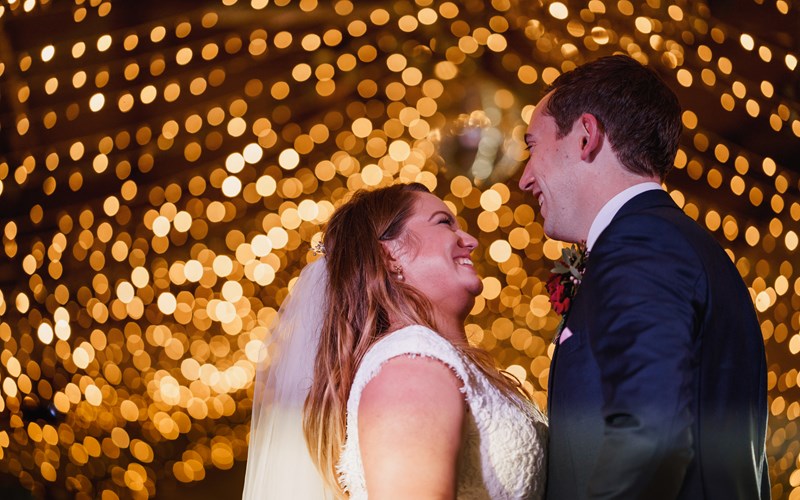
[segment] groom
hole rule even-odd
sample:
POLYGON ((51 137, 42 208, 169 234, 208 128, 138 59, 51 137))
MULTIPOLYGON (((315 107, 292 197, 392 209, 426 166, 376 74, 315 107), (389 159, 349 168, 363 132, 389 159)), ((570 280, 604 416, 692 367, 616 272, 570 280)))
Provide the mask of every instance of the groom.
POLYGON ((765 444, 767 406, 765 354, 761 334, 748 291, 732 262, 716 241, 678 208, 660 184, 674 163, 681 127, 681 110, 676 97, 654 72, 625 56, 611 56, 589 63, 559 77, 535 109, 525 138, 531 154, 519 184, 538 201, 548 237, 569 242, 586 242, 589 254, 586 272, 557 341, 550 371, 549 403, 550 433, 547 496, 549 500, 599 499, 762 499, 770 496, 765 444))

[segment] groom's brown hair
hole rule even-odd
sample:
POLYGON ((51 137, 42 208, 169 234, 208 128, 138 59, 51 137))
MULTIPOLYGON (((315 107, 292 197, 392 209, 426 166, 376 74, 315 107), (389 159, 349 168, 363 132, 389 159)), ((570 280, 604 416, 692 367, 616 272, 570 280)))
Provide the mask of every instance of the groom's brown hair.
POLYGON ((598 59, 559 76, 550 87, 551 92, 545 112, 556 120, 559 138, 566 136, 572 129, 574 123, 584 112, 595 116, 618 158, 624 167, 634 173, 647 176, 654 175, 663 180, 673 165, 682 128, 680 104, 672 91, 655 72, 628 56, 616 55, 598 59))

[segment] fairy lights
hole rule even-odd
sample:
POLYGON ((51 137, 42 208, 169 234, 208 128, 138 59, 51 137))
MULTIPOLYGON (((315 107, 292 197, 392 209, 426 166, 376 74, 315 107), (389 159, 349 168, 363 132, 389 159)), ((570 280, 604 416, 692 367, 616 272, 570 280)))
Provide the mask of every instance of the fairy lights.
MULTIPOLYGON (((226 0, 195 3, 149 2, 133 4, 104 0, 75 0, 70 10, 47 1, 25 0, 0 6, 0 204, 3 259, 0 266, 0 469, 39 493, 53 484, 79 496, 148 498, 165 482, 200 482, 209 468, 228 469, 246 457, 254 367, 276 311, 335 207, 353 190, 402 180, 423 182, 443 198, 465 228, 480 239, 475 262, 484 284, 466 328, 471 341, 482 344, 544 404, 554 330, 560 319, 550 308, 543 282, 562 245, 545 237, 536 207, 511 184, 525 155, 522 136, 534 102, 559 74, 595 57, 620 51, 656 67, 685 98, 685 132, 668 187, 677 204, 718 238, 745 279, 760 315, 770 366, 770 429, 768 444, 774 498, 800 498, 797 437, 800 336, 800 276, 794 274, 800 224, 799 174, 786 167, 784 153, 758 149, 718 126, 718 120, 742 120, 764 140, 800 138, 799 107, 786 88, 797 65, 797 53, 717 19, 705 4, 667 4, 658 0, 531 3, 409 0, 391 2, 226 0), (33 38, 21 34, 46 17, 58 26, 33 38), (755 59, 764 71, 746 70, 755 59)), ((783 17, 793 15, 789 2, 752 7, 783 17)))

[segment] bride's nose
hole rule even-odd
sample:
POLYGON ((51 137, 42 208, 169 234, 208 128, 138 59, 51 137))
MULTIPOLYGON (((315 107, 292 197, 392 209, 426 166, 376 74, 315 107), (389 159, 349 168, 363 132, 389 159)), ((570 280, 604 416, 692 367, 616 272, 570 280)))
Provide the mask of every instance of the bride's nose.
POLYGON ((476 238, 462 230, 459 230, 459 245, 462 247, 467 248, 471 251, 475 249, 478 245, 478 242, 476 238))

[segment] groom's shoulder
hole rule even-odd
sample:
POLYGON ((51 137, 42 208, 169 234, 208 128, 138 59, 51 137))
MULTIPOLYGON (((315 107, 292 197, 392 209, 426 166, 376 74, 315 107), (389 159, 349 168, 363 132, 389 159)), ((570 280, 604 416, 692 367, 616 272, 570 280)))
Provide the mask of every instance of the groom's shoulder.
POLYGON ((710 236, 697 222, 686 214, 666 191, 659 189, 644 192, 633 198, 620 209, 612 221, 612 225, 616 225, 621 229, 645 230, 650 229, 656 232, 665 231, 667 235, 673 232, 685 233, 689 236, 710 236))
POLYGON ((724 253, 718 241, 705 229, 676 205, 672 203, 645 207, 624 213, 614 219, 608 227, 608 236, 612 238, 621 238, 644 243, 650 241, 660 245, 683 248, 687 253, 713 255, 717 256, 724 253))
POLYGON ((694 252, 698 244, 702 246, 704 241, 713 242, 713 238, 707 233, 693 220, 674 205, 644 208, 636 211, 629 211, 614 218, 600 236, 595 246, 597 250, 608 245, 608 251, 615 251, 611 248, 628 247, 650 248, 660 254, 659 249, 664 250, 670 248, 674 251, 686 253, 687 257, 694 252))
POLYGON ((673 239, 687 232, 693 232, 697 224, 676 207, 661 206, 644 208, 619 214, 613 219, 604 232, 610 235, 633 235, 640 238, 673 239))

